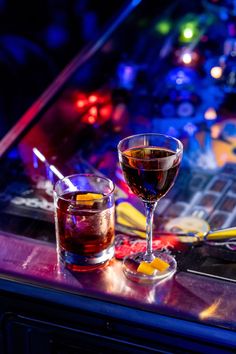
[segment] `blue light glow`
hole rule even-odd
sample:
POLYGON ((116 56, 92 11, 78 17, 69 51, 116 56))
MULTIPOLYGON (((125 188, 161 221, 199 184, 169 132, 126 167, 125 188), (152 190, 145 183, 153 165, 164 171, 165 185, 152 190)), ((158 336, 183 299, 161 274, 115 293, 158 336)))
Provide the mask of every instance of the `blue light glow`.
POLYGON ((120 86, 127 89, 132 89, 133 87, 136 76, 136 71, 137 71, 135 66, 130 64, 122 63, 118 66, 117 73, 119 83, 119 87, 120 86))
POLYGON ((193 83, 193 82, 197 80, 197 76, 196 71, 190 68, 181 67, 177 67, 179 68, 172 69, 167 76, 166 81, 167 79, 167 84, 172 85, 179 85, 177 86, 185 85, 189 85, 193 83))
POLYGON ((68 41, 69 37, 67 30, 62 26, 56 25, 51 25, 47 28, 46 35, 46 42, 49 48, 58 48, 62 46, 68 41))
POLYGON ((137 6, 142 0, 132 0, 132 3, 131 3, 133 7, 137 6))

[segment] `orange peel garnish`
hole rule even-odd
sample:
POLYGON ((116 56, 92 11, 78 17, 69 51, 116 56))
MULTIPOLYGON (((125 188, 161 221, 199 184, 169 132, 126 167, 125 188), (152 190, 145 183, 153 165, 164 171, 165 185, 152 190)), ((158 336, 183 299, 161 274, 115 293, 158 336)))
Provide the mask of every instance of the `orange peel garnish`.
POLYGON ((147 262, 143 261, 139 264, 139 265, 137 269, 137 272, 143 273, 147 275, 151 275, 155 272, 155 268, 151 266, 151 264, 147 262))
POLYGON ((161 259, 157 257, 150 263, 151 266, 161 272, 162 272, 166 271, 169 267, 170 265, 168 263, 161 259))
POLYGON ((102 194, 94 193, 87 193, 85 194, 77 194, 76 197, 76 203, 79 204, 88 205, 92 206, 94 203, 96 201, 102 198, 103 196, 102 194))

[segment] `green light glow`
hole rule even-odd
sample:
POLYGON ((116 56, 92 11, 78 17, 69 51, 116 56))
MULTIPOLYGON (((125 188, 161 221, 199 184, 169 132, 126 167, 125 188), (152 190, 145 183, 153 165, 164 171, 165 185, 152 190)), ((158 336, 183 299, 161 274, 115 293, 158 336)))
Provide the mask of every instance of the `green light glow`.
POLYGON ((167 20, 165 20, 158 22, 155 26, 155 31, 163 35, 167 35, 170 31, 172 26, 171 27, 171 22, 167 20))
POLYGON ((186 27, 183 31, 183 36, 187 39, 191 39, 193 36, 193 32, 192 28, 187 27, 187 29, 186 27))
POLYGON ((179 38, 181 42, 186 42, 184 43, 190 42, 195 38, 198 36, 199 32, 198 27, 196 21, 192 21, 187 23, 186 23, 181 26, 180 31, 180 36, 179 38))

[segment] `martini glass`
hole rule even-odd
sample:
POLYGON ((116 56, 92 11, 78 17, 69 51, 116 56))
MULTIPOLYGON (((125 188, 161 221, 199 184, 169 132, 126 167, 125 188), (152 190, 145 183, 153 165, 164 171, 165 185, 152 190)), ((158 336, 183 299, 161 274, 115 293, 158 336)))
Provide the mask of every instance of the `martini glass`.
POLYGON ((124 176, 126 182, 134 194, 143 201, 145 207, 146 217, 146 251, 131 255, 126 256, 123 262, 123 271, 128 278, 135 281, 149 283, 169 276, 175 272, 177 265, 174 257, 165 252, 153 251, 152 244, 153 215, 160 199, 167 194, 174 184, 179 169, 183 151, 183 145, 179 140, 173 137, 161 134, 151 133, 140 134, 127 137, 120 141, 118 145, 118 151, 119 159, 124 176), (147 266, 157 257, 168 264, 168 268, 163 271, 155 269, 152 274, 146 274, 141 271, 139 266, 141 262, 146 262, 147 266))

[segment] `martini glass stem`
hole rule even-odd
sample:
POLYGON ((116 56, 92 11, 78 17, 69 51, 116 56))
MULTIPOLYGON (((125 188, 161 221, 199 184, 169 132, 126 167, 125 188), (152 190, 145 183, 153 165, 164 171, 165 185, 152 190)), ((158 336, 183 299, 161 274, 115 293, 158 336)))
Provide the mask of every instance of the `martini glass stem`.
POLYGON ((157 200, 156 202, 152 202, 144 201, 145 210, 146 214, 146 242, 147 242, 145 255, 144 256, 145 261, 150 262, 153 260, 154 256, 153 257, 152 247, 153 227, 153 218, 155 210, 157 205, 157 200))

